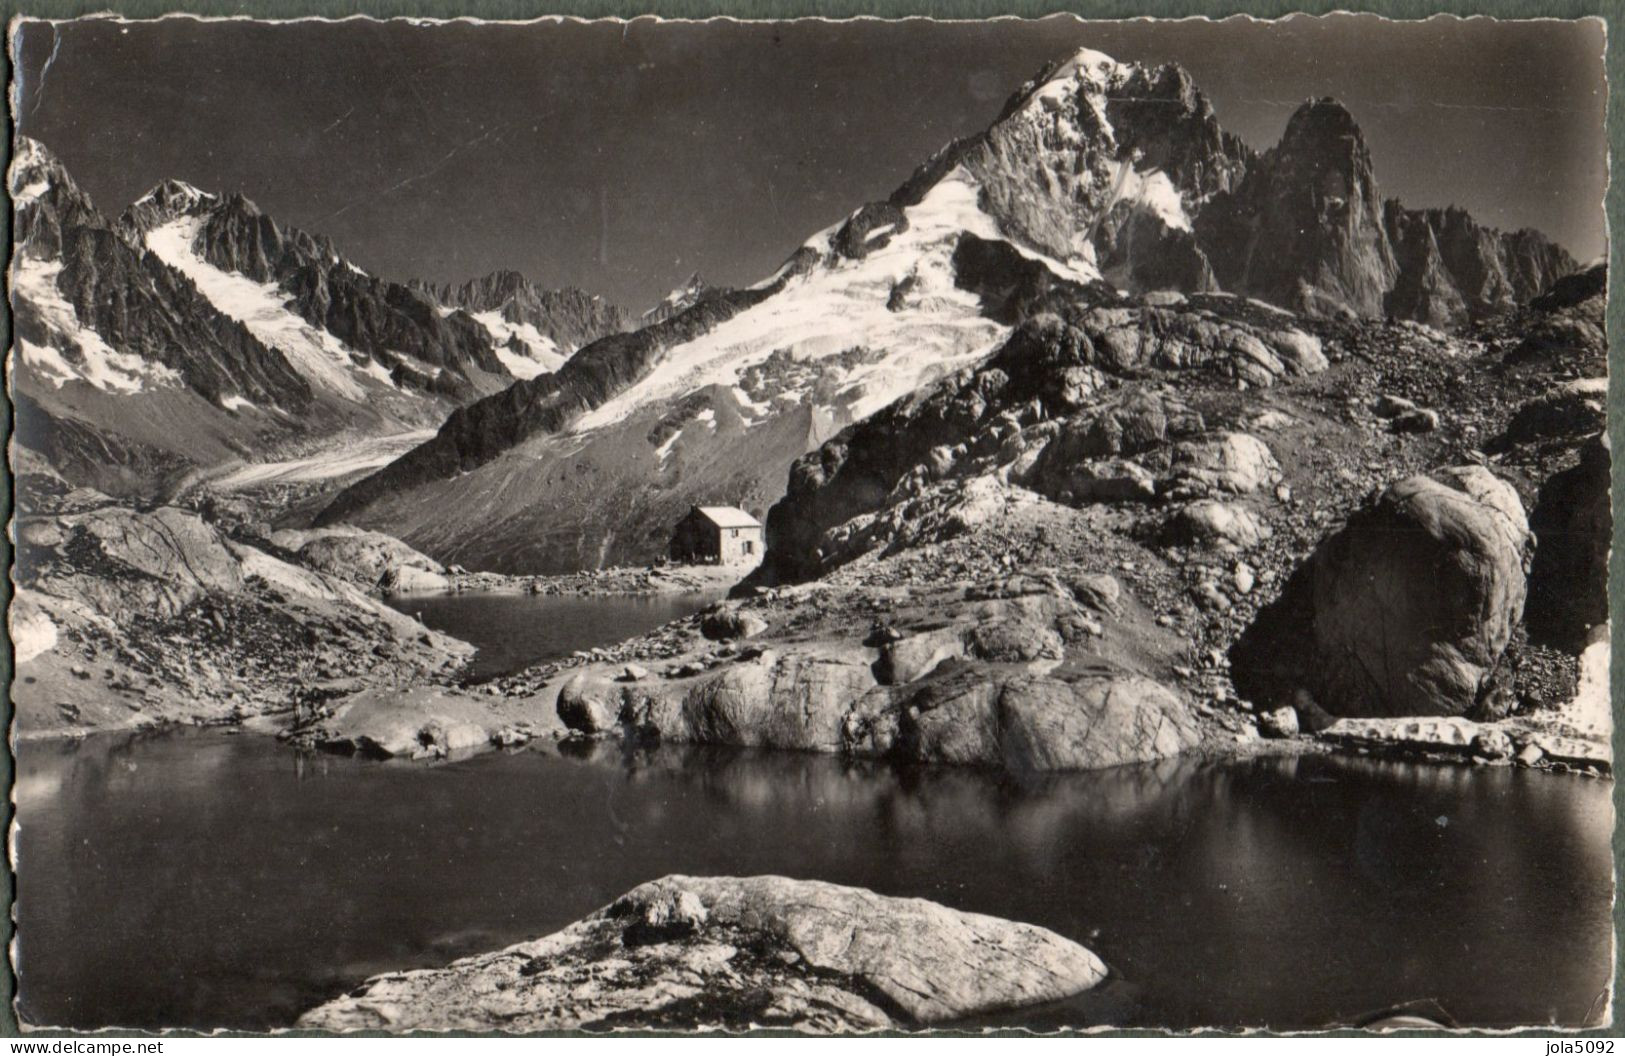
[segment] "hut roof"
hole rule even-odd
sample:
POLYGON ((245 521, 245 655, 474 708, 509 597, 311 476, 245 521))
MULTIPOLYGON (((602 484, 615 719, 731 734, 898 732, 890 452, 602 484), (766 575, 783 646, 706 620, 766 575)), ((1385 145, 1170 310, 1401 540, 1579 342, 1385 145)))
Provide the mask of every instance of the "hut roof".
POLYGON ((719 528, 732 528, 761 527, 760 522, 743 510, 735 507, 719 506, 695 506, 694 509, 719 528))

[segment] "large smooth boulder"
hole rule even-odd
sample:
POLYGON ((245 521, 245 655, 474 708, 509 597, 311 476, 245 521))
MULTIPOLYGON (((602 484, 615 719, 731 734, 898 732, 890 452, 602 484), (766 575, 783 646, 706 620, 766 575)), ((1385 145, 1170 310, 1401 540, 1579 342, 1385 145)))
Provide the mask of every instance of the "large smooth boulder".
POLYGON ((570 677, 560 689, 556 703, 558 718, 571 730, 588 735, 603 734, 619 727, 622 708, 622 696, 621 687, 582 672, 570 677))
POLYGON ((1271 529, 1248 507, 1239 503, 1203 500, 1191 503, 1177 512, 1168 523, 1168 534, 1171 541, 1181 544, 1195 544, 1244 549, 1256 546, 1271 535, 1271 529))
POLYGON ((707 639, 724 641, 733 639, 754 637, 764 632, 767 628, 767 623, 755 614, 726 610, 708 614, 703 618, 701 626, 702 633, 707 639))
POLYGON ((1040 927, 952 909, 924 900, 886 897, 858 888, 771 876, 740 878, 666 877, 633 889, 609 906, 548 937, 454 962, 445 968, 384 974, 300 1017, 299 1027, 328 1030, 536 1031, 625 1028, 678 1029, 781 1027, 825 1033, 929 1025, 1059 999, 1090 989, 1105 979, 1106 967, 1089 949, 1040 927))
POLYGON ((1532 538, 1516 491, 1481 466, 1468 466, 1400 480, 1321 545, 1311 560, 1313 662, 1310 670, 1316 702, 1332 714, 1348 716, 1461 715, 1474 707, 1522 615, 1532 538))
POLYGON ((1173 450, 1169 491, 1176 497, 1204 497, 1215 493, 1248 494, 1281 481, 1281 469, 1267 444, 1250 434, 1234 432, 1222 432, 1200 440, 1182 443, 1173 450))
POLYGON ((1290 373, 1301 375, 1319 373, 1328 369, 1329 364, 1318 338, 1293 329, 1271 333, 1269 339, 1275 353, 1290 373))
POLYGON ((1072 681, 1035 674, 1000 679, 983 670, 966 670, 927 683, 911 695, 900 697, 859 725, 866 737, 859 751, 912 761, 937 764, 998 765, 1013 773, 1103 768, 1170 758, 1197 746, 1201 736, 1185 704, 1169 689, 1150 679, 1129 675, 1095 676, 1072 681))

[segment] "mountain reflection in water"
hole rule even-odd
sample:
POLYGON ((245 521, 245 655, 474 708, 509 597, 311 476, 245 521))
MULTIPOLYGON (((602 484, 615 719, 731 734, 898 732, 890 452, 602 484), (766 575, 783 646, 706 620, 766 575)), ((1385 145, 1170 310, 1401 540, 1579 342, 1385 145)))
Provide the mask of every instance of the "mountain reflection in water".
POLYGON ((841 882, 1046 926, 1093 947, 1113 968, 1113 979, 1091 996, 987 1019, 992 1025, 1267 1025, 1285 1029, 1351 1022, 1379 1009, 1430 998, 1462 1024, 1581 1023, 1610 976, 1612 786, 1579 776, 1316 756, 1221 763, 1190 761, 1023 779, 962 769, 901 769, 816 755, 667 748, 626 753, 617 745, 545 746, 431 766, 298 754, 269 739, 192 731, 21 745, 18 780, 21 1007, 28 1022, 67 1026, 275 1027, 380 970, 427 966, 552 932, 660 874, 779 874, 841 882))

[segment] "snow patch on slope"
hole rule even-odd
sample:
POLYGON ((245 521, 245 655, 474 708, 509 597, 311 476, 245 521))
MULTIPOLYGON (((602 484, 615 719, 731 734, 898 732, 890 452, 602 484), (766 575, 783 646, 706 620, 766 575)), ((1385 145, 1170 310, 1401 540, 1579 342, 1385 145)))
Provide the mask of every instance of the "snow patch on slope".
POLYGON ((682 436, 682 430, 675 432, 656 448, 655 453, 658 463, 663 466, 671 455, 676 444, 682 436))
POLYGON ((1170 229, 1191 231, 1191 222, 1179 193, 1167 175, 1160 170, 1136 171, 1125 161, 1126 171, 1123 175, 1117 199, 1138 202, 1157 215, 1170 229))
POLYGON ((524 380, 555 371, 564 363, 567 357, 553 340, 540 332, 533 323, 514 323, 502 317, 501 311, 470 313, 491 336, 496 355, 505 368, 516 378, 524 380), (515 351, 509 343, 516 338, 524 348, 523 354, 515 351))
MULTIPOLYGON (((183 273, 224 314, 244 324, 257 339, 282 353, 293 367, 313 383, 352 400, 363 400, 367 393, 354 374, 356 361, 347 345, 325 330, 311 325, 288 307, 289 296, 274 283, 260 283, 240 274, 222 271, 202 259, 192 248, 201 220, 195 217, 186 217, 154 228, 146 234, 146 246, 163 261, 183 273)), ((388 373, 380 368, 383 382, 388 382, 388 373)))
POLYGON ((65 299, 55 283, 62 269, 61 261, 47 261, 26 255, 16 256, 11 276, 13 298, 31 304, 49 331, 52 339, 44 346, 19 338, 17 346, 22 362, 37 371, 56 388, 78 379, 104 391, 134 393, 150 387, 178 384, 181 377, 171 368, 110 347, 100 334, 82 324, 73 306, 65 299))
POLYGON ((17 600, 28 604, 15 604, 10 612, 9 630, 17 664, 25 663, 53 649, 58 641, 57 628, 49 616, 33 599, 39 597, 28 590, 19 590, 17 600))
POLYGON ((13 193, 12 197, 14 206, 20 206, 37 198, 48 190, 49 186, 48 181, 41 179, 30 183, 13 193))

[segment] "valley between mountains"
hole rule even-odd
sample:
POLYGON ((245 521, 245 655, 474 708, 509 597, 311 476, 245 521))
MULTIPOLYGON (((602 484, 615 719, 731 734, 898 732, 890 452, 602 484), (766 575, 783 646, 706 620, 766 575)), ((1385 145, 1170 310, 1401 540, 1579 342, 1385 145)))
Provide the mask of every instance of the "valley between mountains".
MULTIPOLYGON (((971 767, 1012 778, 1138 764, 1332 752, 1609 776, 1607 560, 1611 539, 1604 264, 1584 264, 1536 231, 1498 232, 1459 209, 1414 209, 1384 195, 1360 127, 1335 99, 1307 100, 1263 153, 1234 136, 1184 69, 1126 64, 1085 49, 1037 73, 982 133, 944 146, 882 200, 864 203, 791 250, 780 269, 741 289, 689 281, 641 316, 577 289, 545 290, 513 271, 446 285, 369 276, 328 239, 278 223, 245 198, 167 181, 112 218, 94 205, 44 144, 21 140, 12 161, 16 546, 14 731, 25 740, 182 725, 223 725, 309 748, 430 762, 493 750, 641 752, 662 744, 812 752, 906 767, 971 767), (415 620, 405 596, 438 594, 675 595, 710 590, 690 617, 475 681, 472 645, 415 620), (752 568, 684 568, 664 560, 673 527, 693 505, 738 506, 766 524, 766 555, 752 568)), ((433 972, 384 975, 306 1015, 310 1027, 502 1029, 514 1014, 533 1027, 785 1023, 840 1030, 937 1023, 1093 988, 1107 971, 1090 951, 1048 931, 917 903, 883 909, 920 917, 925 959, 879 927, 870 952, 830 952, 850 889, 675 877, 642 886, 559 935, 433 972), (923 967, 967 949, 1009 985, 991 997, 955 976, 916 990, 923 967), (574 1004, 604 942, 632 949, 609 1005, 574 1004), (687 970, 731 996, 709 1003, 665 981, 687 970), (716 942, 753 952, 724 971, 706 959, 716 942), (507 1007, 521 976, 549 1005, 507 1007)))

